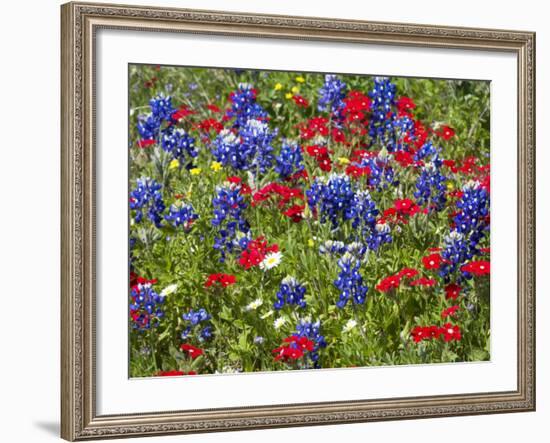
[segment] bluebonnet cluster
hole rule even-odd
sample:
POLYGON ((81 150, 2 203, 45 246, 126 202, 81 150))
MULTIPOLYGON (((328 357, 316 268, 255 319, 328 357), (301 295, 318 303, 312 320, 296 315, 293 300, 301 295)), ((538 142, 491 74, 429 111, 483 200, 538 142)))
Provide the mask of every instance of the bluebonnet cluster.
POLYGON ((364 304, 368 290, 367 286, 363 284, 363 279, 359 271, 361 262, 348 253, 345 253, 338 261, 338 265, 341 270, 334 284, 340 291, 340 296, 338 302, 335 304, 340 308, 344 308, 351 299, 354 304, 364 304))
POLYGON ((367 182, 369 186, 381 190, 389 185, 396 185, 399 183, 396 179, 394 169, 389 164, 389 157, 382 154, 380 154, 376 157, 362 157, 360 161, 356 162, 352 162, 352 165, 360 168, 364 168, 368 167, 370 171, 367 182))
POLYGON ((184 229, 189 230, 193 222, 198 218, 198 214, 196 214, 192 205, 190 204, 186 204, 180 201, 170 205, 169 212, 165 217, 167 221, 171 222, 172 226, 176 228, 183 225, 184 229))
POLYGON ((340 255, 348 253, 352 256, 357 260, 364 260, 369 249, 364 243, 356 241, 347 244, 341 241, 328 240, 319 246, 319 253, 334 256, 340 255))
POLYGON ((274 304, 274 309, 280 310, 285 304, 292 305, 296 305, 303 308, 307 305, 304 299, 306 288, 302 285, 293 277, 287 275, 281 282, 280 287, 276 295, 277 300, 274 304))
POLYGON ((154 223, 156 227, 161 227, 162 217, 162 213, 165 208, 161 191, 162 186, 153 179, 146 177, 137 179, 137 187, 130 194, 130 209, 135 211, 135 222, 139 223, 143 220, 144 210, 146 210, 148 218, 154 223))
POLYGON ((274 160, 272 141, 276 134, 276 131, 270 131, 267 123, 260 120, 252 119, 246 121, 238 134, 230 130, 225 129, 220 132, 213 142, 211 150, 216 160, 224 166, 230 166, 236 170, 254 170, 259 169, 262 173, 271 166, 274 160))
MULTIPOLYGON (((444 249, 441 256, 446 260, 443 264, 440 271, 441 276, 446 277, 458 270, 466 261, 471 259, 480 252, 479 243, 487 233, 489 229, 488 217, 489 213, 489 192, 477 183, 468 183, 463 188, 463 195, 457 203, 457 207, 460 211, 453 217, 454 227, 444 240, 444 249)), ((465 273, 464 277, 469 277, 465 273)))
POLYGON ((375 77, 373 89, 369 92, 369 96, 372 100, 372 114, 369 129, 369 133, 373 143, 378 143, 385 147, 387 145, 388 139, 393 138, 393 114, 392 110, 395 105, 396 86, 388 78, 382 77, 375 77))
POLYGON ((187 313, 182 314, 182 317, 186 324, 181 336, 183 340, 187 339, 192 332, 195 332, 195 336, 201 341, 206 340, 212 336, 211 325, 206 324, 211 317, 204 308, 201 308, 197 310, 190 309, 187 313))
POLYGON ((248 120, 265 119, 267 114, 263 107, 256 102, 256 93, 251 84, 244 83, 240 83, 236 91, 235 91, 230 95, 231 105, 231 109, 227 112, 227 116, 234 119, 234 127, 239 128, 245 126, 248 120))
POLYGON ((335 229, 338 225, 339 219, 343 221, 351 219, 354 215, 354 200, 355 194, 352 188, 350 178, 345 175, 331 174, 326 181, 323 177, 317 177, 312 185, 306 192, 308 199, 309 206, 319 210, 321 223, 325 223, 328 219, 335 229))
POLYGON ((378 221, 375 225, 374 230, 368 238, 368 242, 369 248, 376 251, 383 244, 392 242, 391 229, 388 223, 378 221))
MULTIPOLYGON (((238 232, 246 234, 250 231, 249 224, 243 216, 243 212, 247 205, 243 197, 240 192, 241 188, 240 185, 230 184, 231 185, 220 186, 216 188, 216 195, 212 202, 214 209, 214 217, 211 221, 212 225, 218 228, 218 233, 214 240, 214 248, 220 251, 221 256, 220 261, 225 261, 226 253, 234 250, 238 232)), ((241 236, 241 239, 247 240, 248 236, 241 236)))
POLYGON ((441 172, 442 162, 437 154, 422 167, 421 173, 417 180, 415 185, 417 189, 414 193, 414 195, 419 205, 429 205, 428 210, 440 211, 445 208, 446 198, 446 188, 445 184, 446 178, 441 172))
POLYGON ((311 359, 314 368, 320 368, 319 357, 319 350, 326 347, 327 344, 323 335, 321 335, 321 327, 320 320, 314 323, 309 320, 301 319, 299 323, 296 328, 297 334, 300 337, 305 337, 310 340, 314 343, 313 351, 309 352, 308 355, 309 359, 311 359))
POLYGON ((137 129, 142 139, 149 139, 158 140, 160 131, 160 128, 163 121, 171 121, 171 118, 175 110, 172 105, 171 97, 160 94, 157 96, 150 99, 149 104, 151 109, 151 113, 145 116, 139 116, 138 119, 137 129))
POLYGON ((389 225, 377 223, 376 218, 379 212, 369 192, 365 190, 356 192, 354 199, 352 226, 359 234, 359 239, 366 243, 370 250, 377 251, 382 244, 386 243, 390 243, 392 239, 389 225))
POLYGON ((186 158, 194 158, 198 155, 198 151, 195 145, 195 138, 191 136, 183 129, 171 126, 164 130, 163 133, 161 143, 163 149, 171 154, 173 158, 178 160, 182 163, 186 162, 186 158))
POLYGON ((343 111, 345 107, 344 97, 346 97, 347 89, 347 85, 335 75, 331 74, 327 74, 323 85, 319 90, 318 111, 324 111, 329 110, 332 114, 333 121, 337 124, 344 119, 343 111))
POLYGON ((290 143, 284 142, 281 148, 280 155, 276 159, 276 163, 275 170, 283 180, 293 175, 300 172, 304 169, 302 153, 299 145, 295 143, 290 143))
MULTIPOLYGON (((393 124, 393 137, 387 137, 385 145, 389 152, 396 152, 405 150, 409 147, 405 141, 405 133, 413 140, 415 139, 415 124, 413 119, 407 115, 397 116, 394 115, 392 126, 393 124)), ((387 131, 391 136, 392 131, 387 131)))
POLYGON ((134 328, 142 331, 158 325, 159 319, 163 317, 164 313, 161 308, 164 301, 164 297, 156 293, 150 281, 145 283, 138 283, 131 288, 131 301, 129 306, 134 328))
POLYGON ((423 160, 428 156, 432 159, 438 159, 440 150, 436 148, 430 140, 421 146, 421 147, 414 155, 414 160, 418 162, 419 161, 423 160))
POLYGON ((272 142, 278 131, 270 131, 268 124, 264 121, 256 119, 249 119, 240 131, 241 141, 240 151, 242 151, 242 156, 248 159, 246 166, 238 169, 250 169, 254 170, 258 169, 263 173, 272 166, 274 159, 272 142))

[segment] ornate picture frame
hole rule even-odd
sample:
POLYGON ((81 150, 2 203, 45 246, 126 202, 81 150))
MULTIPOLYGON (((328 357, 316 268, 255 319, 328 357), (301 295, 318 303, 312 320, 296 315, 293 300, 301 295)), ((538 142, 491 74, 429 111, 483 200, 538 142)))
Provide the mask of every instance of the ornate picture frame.
POLYGON ((71 2, 61 6, 62 37, 61 44, 62 103, 61 250, 62 285, 61 310, 61 437, 71 441, 104 438, 317 425, 403 419, 530 411, 535 411, 535 34, 531 32, 372 22, 316 18, 265 15, 71 2), (442 49, 463 49, 514 54, 517 58, 517 196, 517 389, 506 391, 290 404, 135 413, 131 411, 110 415, 97 415, 96 350, 99 345, 96 338, 96 251, 100 246, 96 237, 96 83, 96 34, 99 29, 263 38, 325 42, 387 45, 442 49))

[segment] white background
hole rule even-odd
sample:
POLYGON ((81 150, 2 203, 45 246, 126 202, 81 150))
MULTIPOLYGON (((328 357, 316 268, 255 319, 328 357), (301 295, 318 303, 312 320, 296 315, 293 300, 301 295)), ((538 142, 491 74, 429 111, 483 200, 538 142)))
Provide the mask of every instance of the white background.
MULTIPOLYGON (((12 442, 56 441, 59 426, 59 126, 59 1, 9 2, 3 9, 0 82, 1 87, 2 169, 0 176, 2 203, 1 233, 2 321, 3 330, 0 371, 2 440, 12 442)), ((550 33, 547 29, 549 15, 544 9, 544 2, 529 0, 521 2, 484 2, 464 0, 446 8, 444 2, 428 1, 359 2, 355 0, 324 1, 286 0, 256 2, 211 0, 175 1, 157 0, 159 5, 363 19, 533 30, 537 32, 538 52, 537 65, 538 141, 538 220, 544 222, 550 211, 546 190, 550 184, 550 179, 544 168, 550 159, 543 130, 550 117, 546 104, 550 98, 550 86, 542 80, 550 77, 548 52, 550 33)), ((550 408, 549 355, 545 352, 550 334, 550 328, 544 314, 550 307, 544 280, 544 265, 550 261, 548 232, 540 228, 538 234, 538 326, 537 331, 538 411, 534 413, 301 428, 148 439, 154 441, 232 442, 297 440, 396 441, 418 442, 441 441, 451 442, 478 441, 545 441, 550 408)))

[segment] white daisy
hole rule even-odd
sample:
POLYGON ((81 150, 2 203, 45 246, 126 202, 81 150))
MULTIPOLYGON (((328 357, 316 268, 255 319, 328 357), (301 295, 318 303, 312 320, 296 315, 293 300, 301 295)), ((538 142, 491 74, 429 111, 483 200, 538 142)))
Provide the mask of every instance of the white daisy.
POLYGON ((174 293, 177 289, 178 285, 175 283, 165 287, 161 292, 160 295, 163 297, 165 297, 174 293))
POLYGON ((260 268, 264 270, 268 270, 273 268, 277 266, 281 263, 282 257, 282 253, 280 252, 275 252, 271 253, 268 253, 265 257, 263 261, 259 264, 260 268))
POLYGON ((286 318, 282 317, 280 317, 276 319, 273 324, 274 324, 274 328, 278 330, 279 329, 286 323, 286 318))
POLYGON ((246 311, 256 310, 257 309, 263 304, 263 300, 261 298, 257 298, 257 299, 249 303, 245 308, 246 311))
POLYGON ((357 325, 357 321, 353 319, 351 319, 347 321, 343 328, 343 333, 348 333, 352 331, 357 325))

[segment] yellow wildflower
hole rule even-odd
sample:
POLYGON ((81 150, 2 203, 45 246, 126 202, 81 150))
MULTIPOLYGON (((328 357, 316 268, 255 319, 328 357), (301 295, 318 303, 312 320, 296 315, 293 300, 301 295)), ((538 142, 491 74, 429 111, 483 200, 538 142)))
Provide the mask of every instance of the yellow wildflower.
POLYGON ((346 165, 350 163, 350 160, 348 158, 344 157, 340 157, 339 156, 338 161, 341 165, 346 165))
POLYGON ((299 83, 304 83, 305 81, 305 79, 301 76, 299 76, 295 78, 295 81, 299 83))
POLYGON ((295 86, 291 88, 291 91, 295 94, 299 93, 299 88, 296 86, 295 86))
POLYGON ((169 169, 174 169, 178 168, 180 164, 178 160, 177 159, 173 159, 170 163, 169 165, 169 169))
POLYGON ((198 175, 202 172, 201 168, 192 168, 191 170, 190 168, 190 173, 193 175, 198 175))
POLYGON ((450 191, 454 190, 454 184, 450 182, 448 184, 447 182, 447 187, 448 191, 450 191))
POLYGON ((220 171, 222 168, 222 164, 220 163, 221 162, 213 161, 210 166, 211 169, 216 172, 220 171))
POLYGON ((309 239, 308 242, 308 246, 311 248, 313 248, 315 244, 314 240, 313 239, 309 239))
POLYGON ((292 99, 293 95, 291 92, 289 92, 285 94, 286 99, 292 99))
POLYGON ((275 91, 276 89, 277 91, 282 89, 283 85, 280 83, 276 83, 274 87, 275 91))

